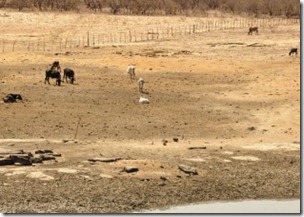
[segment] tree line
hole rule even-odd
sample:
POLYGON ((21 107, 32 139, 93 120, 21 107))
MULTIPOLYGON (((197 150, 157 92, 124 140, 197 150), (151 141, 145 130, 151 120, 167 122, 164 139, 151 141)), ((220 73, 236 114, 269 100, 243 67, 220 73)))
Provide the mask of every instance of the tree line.
POLYGON ((0 7, 5 8, 13 8, 21 11, 26 9, 31 10, 50 11, 48 10, 67 11, 92 11, 96 12, 117 14, 134 15, 205 15, 207 11, 214 10, 235 14, 248 15, 256 17, 268 15, 269 16, 276 16, 295 17, 300 18, 300 0, 0 0, 0 7))

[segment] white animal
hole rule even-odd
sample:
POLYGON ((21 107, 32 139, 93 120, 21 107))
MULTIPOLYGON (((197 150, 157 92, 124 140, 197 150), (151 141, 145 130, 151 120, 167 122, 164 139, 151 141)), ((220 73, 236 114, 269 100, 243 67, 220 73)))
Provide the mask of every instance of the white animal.
POLYGON ((142 97, 144 96, 140 96, 139 103, 145 104, 149 104, 150 103, 148 98, 142 97))
POLYGON ((127 69, 127 73, 129 74, 131 80, 135 79, 135 65, 131 64, 130 63, 127 69))
POLYGON ((138 83, 139 88, 139 92, 142 92, 143 90, 143 86, 145 82, 143 79, 144 78, 139 78, 138 83))

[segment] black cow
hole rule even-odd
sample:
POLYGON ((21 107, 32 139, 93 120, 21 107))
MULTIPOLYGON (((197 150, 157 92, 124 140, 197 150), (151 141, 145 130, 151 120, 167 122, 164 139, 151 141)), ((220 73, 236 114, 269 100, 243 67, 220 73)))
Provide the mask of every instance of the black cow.
POLYGON ((60 72, 51 70, 52 69, 46 70, 45 77, 45 85, 47 81, 49 85, 50 84, 49 79, 50 78, 56 79, 56 85, 60 86, 61 84, 61 76, 60 72))
POLYGON ((253 32, 257 32, 255 33, 258 34, 258 27, 250 27, 249 30, 248 35, 252 35, 253 32))
POLYGON ((75 74, 73 70, 69 68, 66 68, 64 69, 63 82, 64 80, 68 83, 67 79, 69 78, 71 84, 73 84, 73 83, 75 80, 75 74))
POLYGON ((52 65, 51 66, 50 70, 58 72, 61 72, 61 69, 59 61, 54 61, 52 65))
POLYGON ((290 57, 292 53, 294 56, 298 54, 297 48, 291 48, 289 54, 290 57))
POLYGON ((19 94, 8 94, 7 96, 3 98, 4 103, 12 103, 17 101, 18 100, 22 100, 22 96, 19 94))

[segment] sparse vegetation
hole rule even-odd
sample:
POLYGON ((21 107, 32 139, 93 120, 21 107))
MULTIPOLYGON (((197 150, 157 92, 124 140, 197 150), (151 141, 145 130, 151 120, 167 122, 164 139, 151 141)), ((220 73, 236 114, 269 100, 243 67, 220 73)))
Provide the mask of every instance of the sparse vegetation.
POLYGON ((294 17, 300 17, 300 3, 296 0, 215 0, 0 0, 0 7, 15 8, 20 11, 26 8, 33 10, 37 9, 41 11, 46 10, 57 10, 61 11, 78 10, 88 10, 96 12, 98 11, 103 12, 109 12, 113 14, 124 14, 129 15, 133 14, 144 15, 204 15, 207 10, 216 10, 236 14, 244 14, 257 17, 262 15, 294 17))

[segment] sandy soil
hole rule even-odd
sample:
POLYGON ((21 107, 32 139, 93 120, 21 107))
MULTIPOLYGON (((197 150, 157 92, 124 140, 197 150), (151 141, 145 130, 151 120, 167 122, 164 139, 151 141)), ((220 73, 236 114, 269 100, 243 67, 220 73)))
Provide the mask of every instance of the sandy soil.
MULTIPOLYGON (((127 45, 77 49, 55 52, 0 52, 0 98, 9 93, 20 93, 24 98, 23 102, 10 104, 0 103, 0 153, 22 150, 33 152, 38 149, 51 149, 63 155, 55 160, 32 166, 0 166, 0 212, 5 213, 36 212, 45 213, 123 213, 203 201, 247 199, 300 199, 300 57, 288 57, 289 48, 300 45, 300 29, 298 25, 292 25, 260 30, 260 35, 247 36, 247 29, 226 30, 192 35, 146 43, 135 43, 127 45), (62 68, 71 67, 77 72, 75 85, 64 83, 60 86, 55 86, 55 81, 51 79, 51 85, 44 85, 44 72, 54 60, 60 61, 62 68), (136 63, 136 76, 145 78, 144 89, 151 104, 143 105, 138 103, 140 95, 136 81, 130 81, 125 71, 129 63, 136 63), (87 160, 96 157, 123 158, 119 161, 108 163, 91 163, 87 160), (198 175, 190 176, 178 169, 180 164, 191 166, 197 170, 198 175), (122 170, 130 165, 139 169, 137 173, 127 173, 122 170), (167 146, 163 146, 162 139, 168 140, 167 146), (175 136, 179 142, 172 141, 175 136)), ((17 24, 11 31, 12 37, 32 31, 32 26, 37 24, 35 17, 43 15, 20 13, 19 19, 11 20, 17 24), (27 25, 22 17, 31 17, 31 22, 27 25), (17 23, 24 23, 21 29, 17 23)), ((78 15, 71 15, 70 20, 80 27, 84 25, 78 15)), ((1 20, 0 30, 5 31, 9 27, 1 20)), ((72 31, 76 26, 69 27, 62 22, 62 28, 72 31)), ((41 27, 49 19, 40 19, 41 27)), ((141 17, 137 17, 138 22, 142 22, 141 17)))

